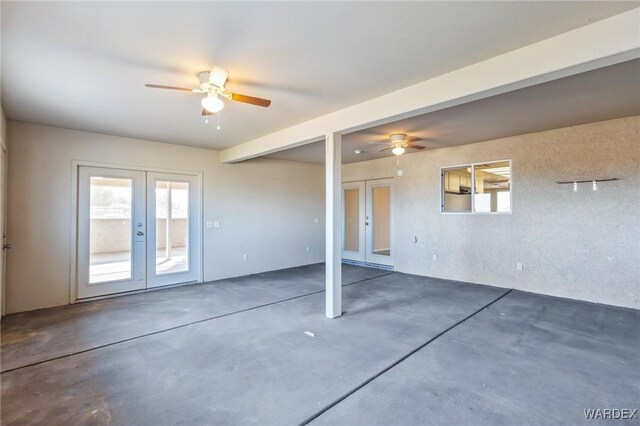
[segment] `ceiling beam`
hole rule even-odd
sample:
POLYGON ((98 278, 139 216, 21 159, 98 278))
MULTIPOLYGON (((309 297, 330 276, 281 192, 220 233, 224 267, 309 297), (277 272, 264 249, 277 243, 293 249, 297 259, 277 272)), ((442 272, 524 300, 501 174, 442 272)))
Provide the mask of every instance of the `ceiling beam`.
POLYGON ((576 29, 504 54, 337 111, 310 120, 240 144, 221 151, 220 162, 231 163, 245 160, 324 139, 324 135, 330 133, 347 133, 500 94, 633 59, 640 58, 640 7, 632 10, 576 29))

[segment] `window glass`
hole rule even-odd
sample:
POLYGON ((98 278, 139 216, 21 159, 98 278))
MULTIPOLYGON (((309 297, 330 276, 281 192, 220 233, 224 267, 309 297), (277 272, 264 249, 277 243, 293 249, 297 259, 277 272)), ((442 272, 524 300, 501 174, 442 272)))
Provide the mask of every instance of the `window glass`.
POLYGON ((474 207, 476 212, 488 213, 489 212, 511 212, 510 197, 511 167, 508 161, 481 164, 474 165, 475 173, 475 186, 474 207))
POLYGON ((509 160, 496 162, 466 165, 443 169, 441 186, 442 194, 442 212, 504 213, 511 213, 511 168, 509 160))
POLYGON ((471 166, 464 166, 464 167, 445 169, 442 174, 443 200, 442 210, 446 212, 471 212, 471 187, 472 181, 471 166))

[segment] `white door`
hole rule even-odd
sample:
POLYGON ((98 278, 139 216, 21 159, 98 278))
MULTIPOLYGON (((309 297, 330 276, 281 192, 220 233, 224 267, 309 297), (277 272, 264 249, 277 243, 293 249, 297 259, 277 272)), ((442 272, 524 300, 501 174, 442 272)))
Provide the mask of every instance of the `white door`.
POLYGON ((153 287, 198 281, 199 274, 200 220, 198 176, 148 172, 147 177, 147 194, 148 198, 147 213, 148 234, 147 239, 147 287, 153 287))
POLYGON ((107 295, 168 285, 200 281, 200 194, 198 177, 194 175, 170 174, 111 168, 81 167, 78 176, 78 299, 107 295))
POLYGON ((5 274, 6 266, 6 251, 11 247, 8 243, 6 232, 7 180, 7 154, 4 147, 0 146, 0 230, 2 250, 0 254, 0 304, 1 314, 4 315, 6 310, 5 274))
POLYGON ((392 179, 375 180, 347 183, 343 184, 343 214, 342 218, 343 252, 344 259, 391 266, 393 262, 391 247, 392 225, 392 179))
POLYGON ((145 173, 141 171, 90 167, 79 167, 78 180, 78 267, 77 271, 78 283, 78 299, 143 289, 146 287, 145 272, 145 173))
POLYGON ((366 233, 366 251, 365 258, 366 262, 392 266, 393 264, 391 241, 392 241, 392 179, 380 179, 382 180, 366 181, 366 215, 365 219, 366 233))
POLYGON ((365 182, 354 182, 342 184, 343 196, 343 213, 342 222, 343 246, 342 257, 350 260, 365 261, 365 223, 364 219, 365 211, 365 182))

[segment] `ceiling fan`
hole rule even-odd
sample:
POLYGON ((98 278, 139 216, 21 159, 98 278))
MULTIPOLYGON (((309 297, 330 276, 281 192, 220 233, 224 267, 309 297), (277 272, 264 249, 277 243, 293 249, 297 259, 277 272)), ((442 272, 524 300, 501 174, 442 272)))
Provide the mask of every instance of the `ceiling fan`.
POLYGON ((398 156, 403 154, 407 149, 413 149, 420 150, 425 149, 425 147, 414 143, 423 140, 417 137, 411 138, 407 138, 407 134, 392 134, 389 141, 381 142, 373 142, 376 143, 387 143, 388 146, 379 151, 382 152, 391 149, 393 154, 398 156))
POLYGON ((214 114, 220 111, 224 108, 224 104, 223 99, 250 104, 262 107, 270 107, 271 101, 269 100, 245 95, 228 92, 225 87, 229 72, 219 67, 215 67, 210 71, 204 71, 198 74, 200 85, 196 89, 171 86, 152 84, 145 84, 146 87, 152 88, 174 90, 202 94, 207 94, 201 101, 202 109, 202 115, 206 116, 214 114))

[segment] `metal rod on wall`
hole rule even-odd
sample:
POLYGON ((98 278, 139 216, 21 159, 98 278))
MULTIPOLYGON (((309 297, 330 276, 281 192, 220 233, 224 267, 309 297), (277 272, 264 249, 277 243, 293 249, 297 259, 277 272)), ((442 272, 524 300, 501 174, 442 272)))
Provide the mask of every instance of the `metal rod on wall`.
POLYGON ((582 183, 599 182, 603 182, 620 180, 617 178, 608 178, 604 179, 594 179, 582 180, 562 181, 558 181, 555 183, 560 184, 569 184, 582 183))

